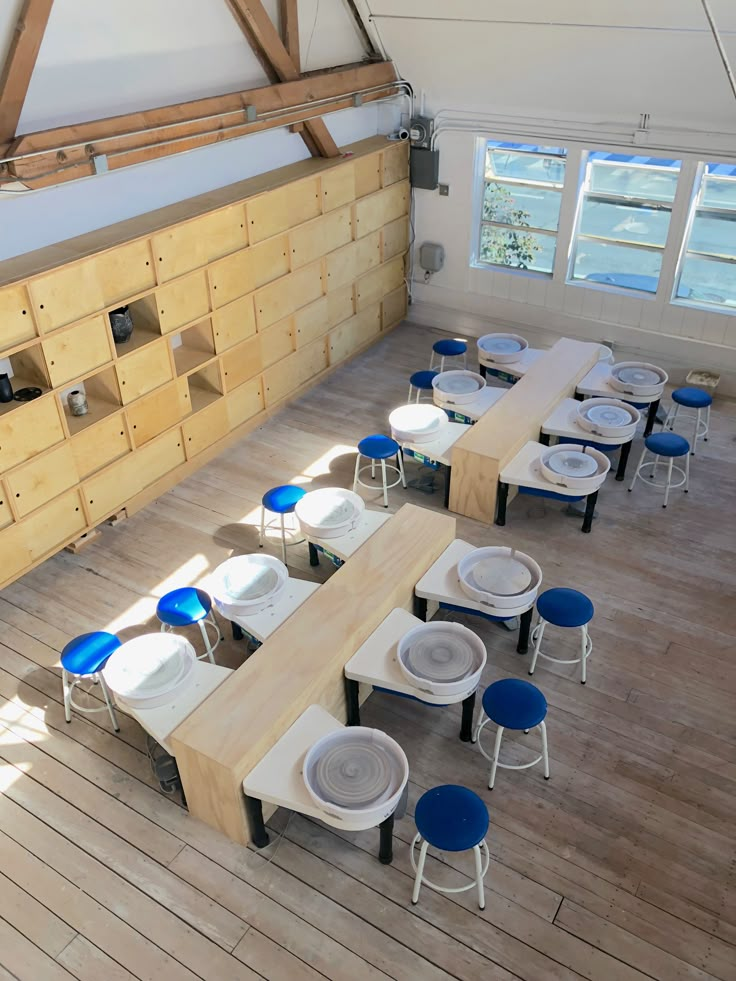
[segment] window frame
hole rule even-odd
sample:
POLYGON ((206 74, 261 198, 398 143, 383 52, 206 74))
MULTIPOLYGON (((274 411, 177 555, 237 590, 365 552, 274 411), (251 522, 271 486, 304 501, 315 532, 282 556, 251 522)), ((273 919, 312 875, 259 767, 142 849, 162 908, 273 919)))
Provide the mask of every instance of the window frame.
MULTIPOLYGON (((474 202, 470 262, 471 268, 537 278, 551 281, 554 275, 558 252, 557 246, 560 228, 559 216, 557 230, 543 229, 532 226, 521 226, 484 219, 483 212, 487 185, 494 183, 523 187, 532 187, 557 193, 560 197, 560 215, 568 174, 569 148, 561 147, 565 152, 557 155, 565 164, 565 174, 561 183, 554 184, 517 178, 503 178, 497 181, 486 180, 486 158, 488 149, 501 149, 496 144, 508 142, 481 136, 476 139, 476 162, 474 180, 474 202), (483 230, 486 226, 512 232, 522 230, 531 234, 552 238, 555 243, 555 254, 551 271, 547 271, 489 262, 481 258, 483 230)), ((535 157, 548 157, 556 155, 538 150, 513 150, 509 147, 509 152, 523 152, 535 157)), ((519 142, 520 146, 540 147, 540 144, 524 143, 519 142)))

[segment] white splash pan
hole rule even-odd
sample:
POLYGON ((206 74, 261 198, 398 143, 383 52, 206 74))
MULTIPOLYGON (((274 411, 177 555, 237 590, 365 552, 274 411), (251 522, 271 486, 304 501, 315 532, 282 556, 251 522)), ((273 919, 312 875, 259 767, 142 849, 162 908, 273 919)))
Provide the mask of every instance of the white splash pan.
POLYGON ((453 370, 439 373, 432 381, 435 404, 446 405, 461 405, 474 401, 486 386, 486 380, 478 373, 467 370, 453 370))
POLYGON ((592 493, 602 485, 610 468, 610 460, 604 453, 594 448, 572 443, 562 443, 545 449, 539 459, 540 474, 553 485, 579 490, 581 494, 592 493), (582 459, 583 455, 588 458, 587 465, 582 459))
POLYGON ((598 362, 612 363, 614 357, 612 348, 604 344, 600 343, 597 345, 599 350, 598 357, 598 362))
POLYGON ((423 624, 408 631, 400 640, 397 649, 398 663, 407 681, 419 690, 436 695, 452 696, 469 694, 477 688, 487 657, 485 645, 475 633, 461 624, 440 621, 423 624))
POLYGON ((497 364, 512 363, 519 360, 528 348, 528 342, 522 336, 508 333, 490 333, 479 338, 477 342, 479 358, 482 364, 488 362, 497 364))
POLYGON ((108 686, 120 700, 135 708, 151 708, 170 703, 178 693, 189 685, 196 660, 196 654, 192 645, 184 638, 176 634, 158 632, 143 635, 125 643, 114 652, 103 669, 104 678, 108 686))
POLYGON ((301 529, 304 534, 323 539, 335 538, 353 531, 360 522, 366 506, 362 498, 350 490, 342 488, 325 488, 309 492, 296 504, 295 512, 301 529))
POLYGON ((520 608, 532 604, 542 581, 542 569, 531 556, 512 548, 500 546, 490 546, 475 549, 460 560, 457 568, 460 587, 471 599, 499 610, 520 608))
POLYGON ((634 406, 621 400, 616 399, 596 397, 584 401, 580 403, 575 413, 575 422, 583 429, 592 434, 608 438, 619 437, 626 439, 634 434, 640 420, 640 413, 634 406))
POLYGON ((274 557, 261 554, 249 554, 228 559, 214 570, 208 584, 210 591, 218 606, 226 615, 228 609, 238 615, 245 616, 257 613, 274 604, 286 587, 288 580, 288 570, 284 563, 274 557))
POLYGON ((610 386, 616 390, 636 396, 652 396, 662 394, 664 386, 668 380, 668 375, 664 370, 652 364, 641 362, 622 362, 611 366, 610 386))
POLYGON ((449 422, 447 415, 443 409, 430 403, 412 403, 395 408, 388 416, 393 438, 400 442, 420 443, 429 442, 437 438, 442 430, 449 422))
POLYGON ((380 730, 359 726, 337 729, 318 739, 306 753, 302 773, 306 789, 314 804, 332 818, 345 822, 345 826, 358 824, 365 829, 379 824, 395 811, 408 780, 409 766, 405 753, 397 742, 380 730))

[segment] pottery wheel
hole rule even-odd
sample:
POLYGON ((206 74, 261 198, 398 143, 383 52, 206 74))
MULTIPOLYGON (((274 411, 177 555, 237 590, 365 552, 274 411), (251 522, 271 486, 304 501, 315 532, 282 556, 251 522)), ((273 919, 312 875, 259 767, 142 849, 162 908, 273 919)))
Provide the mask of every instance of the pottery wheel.
POLYGON ((224 576, 223 584, 230 598, 236 600, 246 600, 257 599, 269 594, 278 586, 279 578, 275 570, 265 566, 255 564, 249 568, 234 570, 224 576))
POLYGON ((311 776, 312 787, 321 799, 338 806, 357 809, 371 806, 390 796, 397 788, 397 760, 382 746, 369 739, 363 740, 352 739, 345 743, 337 742, 329 746, 313 765, 311 776))
POLYGON ((631 367, 622 369, 616 373, 620 381, 624 383, 642 385, 658 385, 662 383, 662 378, 659 373, 647 368, 635 368, 631 367))
POLYGON ((526 591, 530 586, 532 579, 532 572, 524 563, 510 556, 499 556, 482 560, 472 567, 472 578, 478 589, 493 595, 506 596, 515 595, 526 591))
POLYGON ((462 637, 455 632, 438 630, 418 638, 411 646, 404 656, 406 665, 414 675, 432 682, 449 683, 460 681, 473 673, 479 667, 473 647, 462 637))
POLYGON ((614 427, 626 426, 631 424, 632 420, 632 416, 628 411, 621 407, 613 405, 595 405, 588 408, 585 413, 585 418, 592 423, 614 427))
POLYGON ((598 464, 594 457, 578 451, 562 451, 551 456, 547 461, 547 466, 555 473, 565 476, 586 477, 595 474, 598 468, 598 464))
POLYGON ((352 502, 344 498, 335 498, 313 503, 306 518, 315 525, 340 524, 350 521, 354 517, 355 508, 352 502))
POLYGON ((518 352, 522 350, 522 345, 516 340, 509 338, 500 338, 485 342, 482 349, 490 353, 496 353, 505 354, 518 352))
POLYGON ((449 394, 466 394, 479 391, 481 386, 475 378, 468 376, 457 376, 441 380, 438 386, 441 392, 445 392, 449 394))

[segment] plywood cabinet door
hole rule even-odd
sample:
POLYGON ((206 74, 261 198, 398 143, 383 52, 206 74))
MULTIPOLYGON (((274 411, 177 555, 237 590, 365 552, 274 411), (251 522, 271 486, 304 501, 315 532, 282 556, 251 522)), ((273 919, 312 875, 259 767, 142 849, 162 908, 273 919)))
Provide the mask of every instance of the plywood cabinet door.
POLYGON ((123 404, 127 404, 172 379, 172 371, 167 339, 151 343, 117 361, 115 367, 119 382, 123 404))
POLYGON ((84 530, 86 523, 79 490, 73 489, 58 497, 15 526, 22 529, 24 540, 32 562, 43 557, 67 542, 72 540, 84 530))
POLYGON ((408 216, 403 216, 384 226, 382 230, 383 252, 383 262, 394 256, 403 254, 408 250, 409 244, 409 221, 408 216))
POLYGON ((354 312, 353 291, 352 284, 328 293, 320 299, 296 312, 293 317, 295 328, 295 341, 297 350, 310 343, 317 338, 323 335, 332 327, 350 318, 354 312))
POLYGON ((406 287, 403 283, 401 286, 384 297, 382 303, 382 328, 386 329, 393 326, 404 318, 407 312, 407 291, 406 287))
POLYGON ((0 587, 5 582, 11 582, 31 564, 32 560, 25 532, 21 523, 11 525, 0 532, 0 553, 3 559, 0 568, 0 587))
POLYGON ((395 290, 404 283, 404 262, 402 257, 396 257, 366 274, 356 282, 356 305, 359 312, 367 307, 379 302, 384 296, 395 290))
POLYGON ((293 318, 290 317, 269 327, 259 334, 263 367, 267 367, 286 357, 295 350, 295 336, 293 318))
POLYGON ((383 150, 381 155, 382 161, 382 185, 386 187, 400 181, 408 179, 409 173, 409 148, 407 142, 402 142, 383 150))
MULTIPOLYGON (((8 494, 0 483, 0 530, 13 523, 13 518, 8 499, 8 494)), ((0 537, 0 552, 2 552, 3 545, 0 537)))
POLYGON ((322 173, 321 177, 322 197, 322 206, 323 212, 329 212, 353 201, 356 195, 355 165, 351 162, 346 162, 322 173))
POLYGON ((263 373, 266 406, 270 407, 290 395, 303 384, 327 367, 327 355, 324 337, 320 338, 269 368, 263 373))
POLYGON ((321 212, 321 193, 319 177, 311 177, 267 192, 249 201, 246 206, 250 241, 256 243, 318 216, 321 212))
POLYGON ((355 197, 360 198, 378 191, 381 186, 381 160, 380 153, 375 153, 364 157, 358 158, 353 162, 355 177, 355 197))
POLYGON ((159 279, 163 283, 203 266, 208 262, 242 249, 247 245, 247 235, 244 205, 239 204, 198 217, 180 225, 165 230, 152 237, 152 248, 159 279))
POLYGON ((264 409, 263 387, 260 375, 259 376, 243 384, 227 395, 225 400, 227 408, 229 428, 233 429, 241 425, 264 409))
POLYGON ((5 482, 19 516, 23 517, 78 483, 79 477, 70 443, 66 442, 36 459, 15 470, 5 482))
POLYGON ((158 317, 162 334, 165 334, 186 324, 205 318, 208 314, 210 309, 209 294, 205 270, 200 270, 156 290, 156 298, 158 305, 158 317))
POLYGON ((62 441, 64 437, 60 416, 60 408, 55 395, 49 395, 16 408, 12 411, 0 416, 0 472, 6 471, 31 458, 38 453, 62 441))
POLYGON ((215 311, 213 315, 214 339, 215 349, 218 354, 257 333, 252 294, 239 298, 215 311))
POLYGON ((119 246, 101 254, 94 259, 96 278, 101 285, 105 306, 113 306, 124 301, 137 294, 153 288, 156 282, 154 266, 148 241, 144 239, 119 246))
POLYGON ((137 462, 132 455, 116 462, 100 473, 83 482, 83 491, 86 507, 92 523, 97 524, 116 511, 142 489, 142 477, 137 468, 137 462))
POLYGON ((333 212, 316 219, 292 230, 289 235, 291 246, 291 259, 292 269, 297 269, 352 241, 352 211, 350 207, 343 207, 333 212))
POLYGON ((22 284, 0 287, 0 351, 5 350, 15 345, 30 340, 36 336, 27 288, 22 284))
POLYGON ((83 479, 115 460, 127 454, 130 450, 123 415, 119 413, 89 427, 70 440, 78 475, 83 479))
POLYGON ((355 212, 355 235, 357 239, 377 230, 386 224, 399 218, 403 215, 408 214, 410 189, 408 181, 401 181, 365 199, 357 201, 354 206, 355 212))
POLYGON ((89 373, 112 360, 110 327, 107 317, 100 316, 71 327, 45 339, 42 344, 49 376, 52 386, 58 387, 73 379, 89 373))
POLYGON ((223 356, 222 361, 226 391, 231 391, 246 381, 260 374, 263 366, 261 348, 261 337, 256 336, 231 349, 223 356))
POLYGON ((188 382, 186 378, 181 378, 159 389, 152 394, 138 401, 128 409, 128 420, 133 441, 136 447, 140 447, 182 420, 190 411, 188 382))
POLYGON ((288 275, 289 276, 258 291, 254 298, 257 323, 260 331, 285 318, 291 313, 318 298, 322 293, 321 263, 315 263, 288 275))
POLYGON ((220 399, 198 412, 183 423, 182 429, 184 448, 188 460, 200 453, 219 439, 226 435, 230 427, 227 406, 224 399, 220 399))
POLYGON ((381 314, 380 303, 360 313, 331 331, 328 338, 329 365, 334 365, 349 357, 367 344, 378 335, 381 329, 381 314))

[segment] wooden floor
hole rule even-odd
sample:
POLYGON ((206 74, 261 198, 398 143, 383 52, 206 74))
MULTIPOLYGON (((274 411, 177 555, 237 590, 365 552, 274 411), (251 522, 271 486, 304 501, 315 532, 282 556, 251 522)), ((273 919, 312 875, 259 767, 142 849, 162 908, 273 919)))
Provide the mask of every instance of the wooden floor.
MULTIPOLYGON (((690 495, 676 492, 666 512, 654 490, 606 482, 591 536, 555 502, 515 499, 504 530, 458 519, 459 536, 477 544, 508 543, 530 552, 542 565, 545 583, 585 589, 596 605, 588 685, 582 688, 571 669, 541 664, 534 679, 547 696, 552 779, 545 783, 538 769, 500 773, 493 794, 486 791, 487 766, 475 748, 457 741, 458 714, 374 693, 362 718, 398 738, 411 765, 410 815, 397 824, 393 867, 382 867, 374 857, 375 833, 341 835, 298 816, 275 815, 274 828, 287 830, 280 842, 259 854, 238 847, 195 820, 154 787, 142 732, 129 718, 115 737, 101 715, 64 724, 58 661, 60 648, 76 633, 106 627, 128 638, 153 617, 157 597, 173 586, 197 582, 231 552, 253 549, 259 497, 270 485, 297 479, 309 486, 350 485, 356 439, 385 428, 387 411, 405 398, 408 373, 427 364, 432 333, 406 325, 138 515, 112 529, 80 555, 60 554, 0 594, 0 979, 107 981, 234 981, 261 976, 276 981, 399 979, 403 981, 495 981, 585 978, 596 981, 736 979, 736 871, 734 841, 736 790, 735 405, 719 401, 714 410, 712 438, 693 461, 690 495), (414 802, 426 787, 458 781, 482 793, 492 814, 486 910, 479 913, 471 893, 443 897, 426 890, 413 908, 408 854, 414 802)), ((489 645, 485 682, 526 673, 529 658, 515 654, 515 634, 468 620, 489 645)), ((407 500, 429 507, 442 506, 441 485, 433 495, 416 489, 391 494, 392 508, 407 500)), ((467 855, 430 862, 429 875, 449 883, 467 855)), ((533 734, 505 744, 509 759, 531 759, 533 734)), ((312 577, 303 544, 290 555, 297 575, 312 577)), ((243 650, 229 640, 219 648, 224 663, 237 664, 243 650)))

